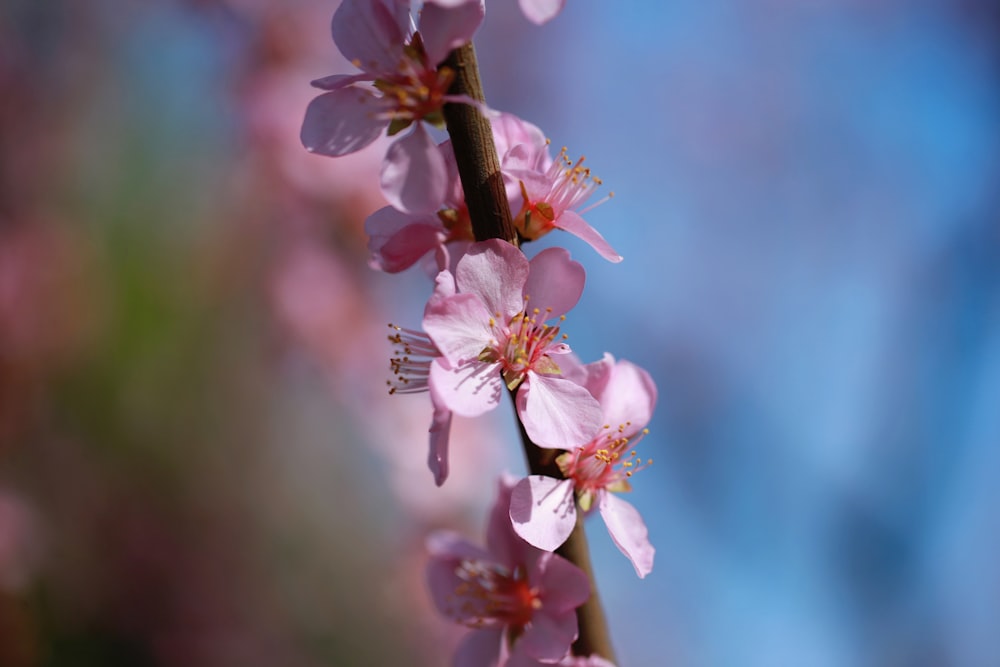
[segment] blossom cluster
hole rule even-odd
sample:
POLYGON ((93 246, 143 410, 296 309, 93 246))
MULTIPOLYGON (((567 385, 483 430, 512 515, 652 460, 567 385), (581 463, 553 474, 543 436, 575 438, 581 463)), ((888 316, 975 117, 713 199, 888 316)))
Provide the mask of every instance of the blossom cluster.
MULTIPOLYGON (((609 197, 590 202, 601 181, 563 149, 554 155, 542 130, 512 114, 493 111, 473 98, 449 92, 457 73, 448 63, 449 52, 469 42, 485 17, 484 0, 426 0, 415 14, 408 0, 344 0, 333 16, 332 33, 335 44, 360 72, 330 75, 312 83, 323 91, 308 107, 300 136, 307 150, 336 158, 358 150, 385 133, 394 138, 381 167, 380 187, 389 205, 371 214, 366 221, 371 268, 394 274, 417 266, 434 281, 419 327, 389 326, 392 346, 390 393, 428 393, 432 405, 428 465, 439 487, 447 480, 452 416, 476 417, 496 408, 509 393, 530 446, 554 451, 553 474, 501 479, 483 549, 445 531, 430 535, 428 579, 432 596, 441 613, 474 629, 456 651, 455 665, 609 665, 601 656, 575 656, 570 648, 579 635, 576 611, 591 595, 587 573, 556 553, 577 526, 577 515, 600 514, 612 539, 642 578, 652 570, 654 551, 644 522, 636 509, 616 494, 630 490, 632 476, 652 462, 636 453, 657 400, 656 387, 647 371, 609 354, 591 363, 582 363, 570 349, 564 329, 567 314, 581 298, 586 278, 584 267, 563 248, 550 247, 529 258, 519 246, 500 239, 476 239, 451 141, 435 142, 432 128, 445 129, 445 104, 471 104, 490 119, 506 197, 520 245, 559 230, 578 236, 609 262, 623 258, 582 216, 609 197)), ((521 1, 528 18, 540 23, 557 13, 563 3, 521 1)))

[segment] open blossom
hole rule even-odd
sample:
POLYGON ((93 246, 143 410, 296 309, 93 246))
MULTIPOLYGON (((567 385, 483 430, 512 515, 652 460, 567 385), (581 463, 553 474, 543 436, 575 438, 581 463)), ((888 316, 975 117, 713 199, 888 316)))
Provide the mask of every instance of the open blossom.
POLYGON ((564 320, 564 313, 575 305, 582 292, 586 272, 563 248, 548 248, 529 261, 517 247, 497 239, 473 244, 457 265, 456 272, 442 271, 437 278, 435 292, 426 308, 422 326, 441 354, 430 363, 429 384, 444 407, 464 416, 478 416, 498 406, 505 388, 516 392, 515 407, 529 437, 541 447, 563 446, 567 442, 587 442, 599 431, 601 407, 587 389, 563 375, 556 359, 570 351, 558 326, 545 323, 553 319, 564 320))
POLYGON ((412 130, 389 147, 381 174, 381 187, 388 201, 402 211, 432 213, 443 199, 446 185, 446 167, 434 141, 421 121, 443 127, 442 108, 447 102, 473 102, 465 97, 446 94, 456 73, 447 67, 437 68, 451 50, 469 41, 484 18, 484 0, 426 0, 421 11, 418 31, 412 32, 410 0, 344 0, 335 12, 332 23, 332 36, 339 50, 362 71, 357 74, 337 74, 314 81, 313 85, 327 92, 314 99, 308 107, 301 131, 301 141, 309 151, 335 157, 352 153, 371 143, 387 129, 391 136, 412 126, 412 130))
POLYGON ((511 147, 502 157, 501 167, 506 181, 518 183, 520 189, 517 206, 513 206, 515 228, 524 240, 535 240, 556 229, 566 231, 589 243, 603 258, 618 263, 623 259, 598 232, 581 216, 604 202, 614 194, 585 207, 595 189, 603 183, 584 164, 584 157, 574 161, 568 157, 566 147, 562 148, 554 161, 548 152, 548 143, 526 142, 511 147))
POLYGON ((490 516, 485 549, 469 543, 455 533, 444 531, 433 533, 427 541, 431 557, 427 572, 429 587, 436 606, 446 616, 473 629, 461 642, 452 662, 455 667, 512 666, 557 663, 567 655, 578 634, 576 611, 590 596, 590 585, 584 572, 560 556, 533 548, 513 533, 507 513, 513 479, 501 479, 497 499, 490 516))
MULTIPOLYGON (((407 213, 387 205, 366 219, 365 230, 369 236, 370 266, 392 274, 407 269, 433 252, 434 262, 427 268, 433 271, 432 275, 445 268, 454 271, 457 262, 474 238, 473 231, 459 176, 451 142, 447 140, 438 146, 446 171, 444 197, 434 213, 407 213)), ((544 136, 539 128, 508 113, 499 113, 490 118, 497 154, 503 157, 512 147, 524 145, 523 151, 544 151, 546 143, 544 136)), ((520 205, 519 182, 507 179, 506 185, 511 205, 520 205)))
POLYGON ((599 434, 582 446, 573 448, 560 456, 556 461, 565 479, 559 480, 547 476, 533 475, 519 482, 513 491, 510 516, 514 530, 532 545, 548 550, 556 550, 567 538, 575 526, 577 501, 582 511, 591 512, 595 504, 614 542, 632 563, 641 578, 651 571, 655 550, 649 542, 647 529, 637 509, 611 492, 629 491, 631 475, 652 462, 639 459, 634 446, 646 432, 644 427, 651 418, 657 395, 655 385, 647 372, 627 361, 615 362, 610 354, 603 359, 587 366, 585 385, 600 402, 605 425, 599 434))

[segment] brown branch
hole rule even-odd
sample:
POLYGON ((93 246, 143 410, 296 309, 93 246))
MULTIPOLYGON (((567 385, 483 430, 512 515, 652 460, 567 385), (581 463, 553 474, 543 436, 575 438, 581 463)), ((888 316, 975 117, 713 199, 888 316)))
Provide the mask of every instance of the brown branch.
MULTIPOLYGON (((518 246, 517 234, 514 228, 489 120, 475 107, 468 104, 452 103, 444 105, 444 114, 476 239, 480 241, 498 237, 518 246)), ((456 76, 448 93, 454 95, 466 95, 480 102, 485 102, 474 48, 471 42, 452 51, 441 67, 452 69, 456 76)))
MULTIPOLYGON (((518 237, 514 228, 489 120, 473 105, 452 103, 444 106, 444 114, 455 155, 475 238, 480 241, 495 238, 503 239, 517 245, 518 237)), ((605 617, 597 591, 581 514, 577 513, 576 526, 565 544, 556 551, 585 572, 591 585, 591 595, 587 602, 577 610, 579 636, 573 647, 574 654, 584 656, 596 654, 615 662, 605 617)), ((466 95, 480 102, 485 102, 474 49, 470 43, 453 51, 442 65, 454 71, 456 76, 448 93, 466 95)), ((530 473, 562 478, 562 474, 555 462, 557 451, 538 447, 531 441, 519 419, 518 422, 525 455, 530 473)))

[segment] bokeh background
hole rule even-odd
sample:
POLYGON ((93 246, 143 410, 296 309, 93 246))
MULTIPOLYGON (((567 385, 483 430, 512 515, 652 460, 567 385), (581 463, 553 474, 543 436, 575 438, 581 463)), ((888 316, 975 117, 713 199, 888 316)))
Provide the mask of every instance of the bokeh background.
MULTIPOLYGON (((649 368, 660 388, 658 411, 642 449, 656 463, 637 477, 633 495, 658 549, 655 572, 640 582, 597 521, 589 531, 600 586, 623 667, 988 667, 1000 665, 1000 328, 1000 11, 990 0, 682 0, 624 3, 569 1, 564 14, 542 29, 526 23, 513 0, 488 0, 488 20, 476 39, 489 104, 536 123, 572 155, 582 154, 616 197, 587 216, 627 259, 612 267, 575 239, 560 238, 588 268, 588 290, 565 326, 575 350, 587 361, 609 351, 649 368)), ((386 144, 338 161, 305 154, 296 138, 313 78, 348 70, 327 31, 336 0, 5 1, 0 9, 0 666, 443 666, 461 633, 430 609, 422 580, 426 531, 449 526, 478 539, 496 472, 523 472, 509 411, 456 425, 452 478, 438 490, 424 466, 427 396, 388 397, 386 323, 416 325, 430 285, 419 272, 389 278, 367 269, 363 218, 383 204, 374 179, 386 144)))

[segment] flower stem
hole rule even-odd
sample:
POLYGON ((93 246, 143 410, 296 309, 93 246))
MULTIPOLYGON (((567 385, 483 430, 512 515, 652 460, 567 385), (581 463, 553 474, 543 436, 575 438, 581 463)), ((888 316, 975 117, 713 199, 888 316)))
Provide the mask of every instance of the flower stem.
MULTIPOLYGON (((445 104, 443 110, 475 236, 480 241, 497 237, 518 246, 518 237, 514 228, 489 120, 475 106, 459 103, 445 104)), ((452 51, 442 66, 454 70, 456 76, 449 91, 451 95, 465 95, 485 104, 485 100, 473 44, 469 43, 452 51)))
MULTIPOLYGON (((452 103, 444 106, 444 115, 454 151, 476 241, 499 238, 518 246, 519 239, 514 228, 489 120, 473 105, 452 103)), ((612 662, 616 660, 611 644, 605 615, 599 599, 581 514, 577 512, 577 520, 573 532, 557 553, 573 563, 586 573, 591 587, 591 597, 577 611, 579 635, 573 646, 574 654, 582 656, 597 654, 612 662)), ((474 49, 471 42, 451 52, 442 66, 457 72, 449 94, 466 95, 480 102, 485 102, 474 49)), ((555 462, 557 451, 538 447, 533 443, 518 419, 524 452, 530 473, 562 478, 562 474, 555 462)))

